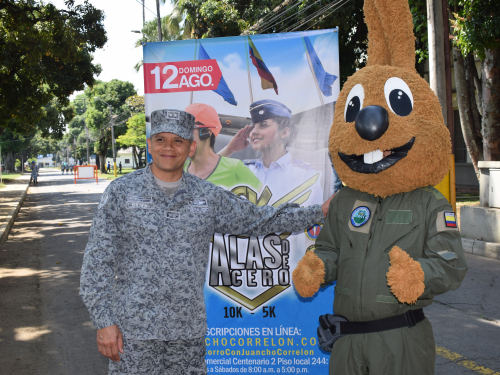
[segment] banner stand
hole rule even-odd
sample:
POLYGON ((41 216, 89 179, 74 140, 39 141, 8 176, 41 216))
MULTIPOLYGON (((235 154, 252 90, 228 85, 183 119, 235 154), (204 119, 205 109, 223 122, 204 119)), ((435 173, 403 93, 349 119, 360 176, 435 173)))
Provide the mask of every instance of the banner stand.
POLYGON ((94 179, 96 180, 96 184, 98 184, 98 172, 97 167, 96 165, 93 165, 89 166, 75 166, 75 171, 74 176, 75 184, 76 186, 77 179, 94 179))

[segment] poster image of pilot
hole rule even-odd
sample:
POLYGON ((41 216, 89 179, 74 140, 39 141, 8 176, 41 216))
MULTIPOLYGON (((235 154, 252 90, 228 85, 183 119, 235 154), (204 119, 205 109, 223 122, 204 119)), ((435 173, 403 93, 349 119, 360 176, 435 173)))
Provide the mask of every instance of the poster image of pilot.
MULTIPOLYGON (((184 166, 185 171, 207 180, 259 205, 279 206, 284 203, 297 203, 303 206, 321 204, 340 188, 340 183, 328 154, 328 137, 339 91, 338 34, 336 29, 305 32, 192 40, 144 44, 143 49, 147 137, 149 137, 151 111, 173 107, 195 115, 194 139, 197 143, 197 150, 184 166)), ((319 315, 333 312, 334 284, 324 288, 313 298, 303 299, 294 290, 291 277, 293 270, 306 251, 314 250, 314 242, 322 228, 322 222, 298 232, 271 233, 262 237, 246 237, 229 234, 215 234, 209 246, 209 252, 204 289, 208 328, 206 334, 206 362, 209 373, 224 372, 228 373, 255 372, 328 374, 329 353, 321 351, 317 343, 316 329, 319 315)), ((190 202, 194 210, 204 210, 201 200, 190 202)))

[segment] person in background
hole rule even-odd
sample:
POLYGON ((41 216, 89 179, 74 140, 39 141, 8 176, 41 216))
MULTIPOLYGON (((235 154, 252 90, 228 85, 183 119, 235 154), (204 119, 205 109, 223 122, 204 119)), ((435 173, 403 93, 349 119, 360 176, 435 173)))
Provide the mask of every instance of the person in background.
POLYGON ((107 172, 110 172, 111 166, 109 161, 108 160, 107 167, 107 172))
POLYGON ((186 161, 184 168, 187 172, 216 185, 229 189, 241 185, 249 186, 257 192, 261 190, 262 184, 259 180, 240 160, 229 158, 219 155, 214 152, 215 141, 222 128, 218 114, 214 108, 206 104, 194 103, 185 108, 185 111, 195 116, 195 123, 193 133, 193 138, 197 145, 194 155, 186 161))
POLYGON ((121 175, 122 171, 122 164, 120 160, 119 165, 119 172, 121 175))
POLYGON ((244 161, 245 165, 257 176, 264 186, 268 186, 274 196, 270 203, 281 198, 297 187, 313 179, 314 182, 309 190, 309 196, 303 205, 317 204, 323 202, 323 187, 321 183, 320 173, 310 164, 299 160, 292 157, 287 148, 296 136, 296 130, 291 120, 291 110, 280 102, 266 99, 252 103, 250 109, 252 124, 242 129, 219 154, 225 156, 230 156, 235 152, 243 150, 250 144, 253 150, 261 152, 262 158, 244 161))

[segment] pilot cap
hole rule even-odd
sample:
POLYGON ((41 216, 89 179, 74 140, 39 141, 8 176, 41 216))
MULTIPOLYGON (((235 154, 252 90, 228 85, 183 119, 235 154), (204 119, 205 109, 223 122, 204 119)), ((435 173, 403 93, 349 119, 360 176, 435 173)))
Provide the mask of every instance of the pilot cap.
POLYGON ((250 105, 250 113, 253 124, 258 123, 271 118, 278 117, 282 117, 291 118, 291 110, 283 104, 279 102, 272 100, 267 99, 255 102, 250 105))
POLYGON ((193 140, 193 133, 195 118, 192 114, 181 110, 171 109, 154 110, 151 114, 151 122, 150 137, 156 134, 166 132, 175 134, 182 138, 189 140, 193 140))
POLYGON ((200 103, 194 103, 186 107, 185 111, 195 116, 195 127, 200 128, 210 128, 215 136, 216 138, 221 131, 222 127, 218 114, 215 109, 211 106, 206 104, 200 103))

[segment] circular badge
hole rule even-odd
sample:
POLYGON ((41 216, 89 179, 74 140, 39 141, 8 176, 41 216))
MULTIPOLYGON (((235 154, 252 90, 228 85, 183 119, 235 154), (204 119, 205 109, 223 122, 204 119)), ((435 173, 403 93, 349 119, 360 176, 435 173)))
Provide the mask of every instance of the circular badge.
POLYGON ((314 225, 305 230, 306 237, 313 241, 316 240, 321 230, 322 226, 323 225, 319 223, 315 223, 314 225))
POLYGON ((314 251, 316 247, 314 246, 316 245, 312 245, 310 246, 306 249, 306 253, 310 251, 314 251))
POLYGON ((367 223, 370 218, 371 214, 370 209, 365 206, 361 206, 354 209, 351 215, 351 224, 355 227, 360 227, 367 223))

